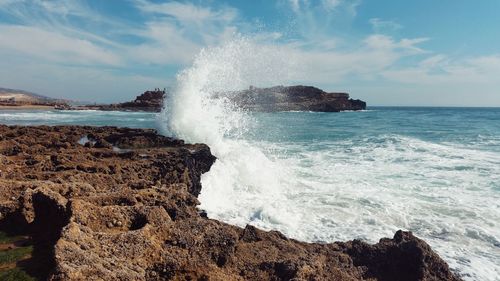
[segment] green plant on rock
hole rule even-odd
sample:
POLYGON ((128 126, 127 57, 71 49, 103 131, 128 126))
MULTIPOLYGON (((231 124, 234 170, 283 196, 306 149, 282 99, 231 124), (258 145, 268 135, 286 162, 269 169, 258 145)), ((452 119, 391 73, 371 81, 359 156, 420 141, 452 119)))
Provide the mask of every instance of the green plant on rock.
POLYGON ((27 247, 22 247, 8 250, 4 251, 0 251, 0 264, 11 263, 12 263, 16 262, 25 258, 31 254, 33 250, 33 246, 29 246, 27 247))
POLYGON ((3 232, 0 232, 0 254, 0 281, 35 281, 35 279, 26 273, 22 268, 18 266, 18 263, 31 257, 33 250, 33 246, 28 245, 24 246, 22 245, 27 241, 25 236, 10 236, 3 232))
POLYGON ((35 279, 22 270, 18 268, 14 268, 6 271, 0 272, 0 280, 5 281, 35 281, 35 279))

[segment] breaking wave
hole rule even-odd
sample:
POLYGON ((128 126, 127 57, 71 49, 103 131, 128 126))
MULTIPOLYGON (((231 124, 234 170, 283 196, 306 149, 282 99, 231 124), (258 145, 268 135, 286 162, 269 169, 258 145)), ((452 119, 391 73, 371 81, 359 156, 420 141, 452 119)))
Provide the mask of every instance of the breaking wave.
MULTIPOLYGON (((373 242, 382 237, 390 237, 399 229, 410 230, 428 242, 457 271, 467 280, 495 280, 500 274, 500 228, 497 224, 500 220, 500 151, 489 151, 452 142, 439 142, 401 134, 383 133, 383 128, 344 136, 341 131, 331 131, 331 127, 343 127, 337 118, 360 118, 347 129, 361 128, 373 114, 384 114, 383 110, 368 111, 357 114, 317 114, 294 112, 259 114, 246 112, 231 104, 230 99, 216 98, 217 93, 244 89, 250 86, 271 86, 286 83, 297 69, 294 59, 286 56, 278 47, 258 45, 248 39, 238 39, 221 46, 203 50, 195 59, 193 66, 178 74, 176 87, 166 101, 160 119, 164 133, 176 136, 190 142, 208 143, 217 160, 209 172, 202 176, 201 208, 207 210, 209 217, 241 226, 249 223, 265 229, 276 229, 300 240, 328 242, 358 238, 373 242)), ((482 142, 493 141, 489 137, 482 142)))

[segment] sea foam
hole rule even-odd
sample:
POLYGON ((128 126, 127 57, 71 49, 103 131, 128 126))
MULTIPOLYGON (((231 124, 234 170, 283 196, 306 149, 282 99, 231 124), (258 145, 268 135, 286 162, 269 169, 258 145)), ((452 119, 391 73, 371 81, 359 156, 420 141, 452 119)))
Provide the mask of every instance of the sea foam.
MULTIPOLYGON (((382 237, 390 237, 399 229, 410 230, 426 241, 459 273, 467 280, 495 280, 500 275, 499 212, 500 193, 490 191, 500 172, 500 158, 499 153, 443 143, 436 143, 397 134, 382 134, 342 138, 294 140, 287 139, 301 133, 313 135, 336 125, 327 115, 288 112, 287 118, 281 119, 276 116, 264 125, 258 114, 251 114, 238 108, 228 100, 213 98, 218 93, 243 89, 251 86, 268 86, 286 83, 297 69, 293 58, 285 57, 278 47, 258 45, 250 40, 240 38, 218 47, 205 49, 195 58, 193 66, 178 74, 176 86, 166 101, 160 119, 163 132, 189 141, 209 144, 217 160, 210 171, 202 176, 201 208, 207 210, 209 217, 241 226, 249 223, 265 229, 276 229, 291 237, 307 241, 329 242, 359 238, 373 243, 382 237), (289 114, 297 114, 281 136, 268 138, 276 134, 279 120, 291 120, 289 114)), ((366 115, 381 112, 377 111, 360 113, 366 115)))

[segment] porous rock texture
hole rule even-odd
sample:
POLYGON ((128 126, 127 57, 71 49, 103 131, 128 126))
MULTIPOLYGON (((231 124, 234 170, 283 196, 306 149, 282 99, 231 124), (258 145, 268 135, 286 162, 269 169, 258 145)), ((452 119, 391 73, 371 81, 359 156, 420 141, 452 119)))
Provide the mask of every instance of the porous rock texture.
POLYGON ((0 230, 27 233, 33 237, 35 249, 31 262, 32 274, 43 280, 459 280, 449 269, 446 263, 423 241, 406 232, 398 231, 393 239, 381 239, 379 243, 371 245, 358 240, 326 244, 306 243, 290 239, 276 231, 265 232, 249 225, 241 228, 207 218, 205 213, 197 209, 201 174, 207 172, 216 159, 205 144, 185 144, 181 141, 159 135, 152 130, 100 127, 61 126, 57 127, 25 127, 0 125, 0 230))

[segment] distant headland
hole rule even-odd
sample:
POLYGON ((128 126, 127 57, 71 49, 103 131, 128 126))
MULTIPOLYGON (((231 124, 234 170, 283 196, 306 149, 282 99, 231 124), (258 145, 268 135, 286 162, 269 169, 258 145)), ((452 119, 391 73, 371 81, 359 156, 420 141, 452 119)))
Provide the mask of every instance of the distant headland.
POLYGON ((0 88, 0 109, 49 109, 64 105, 67 105, 70 101, 68 100, 51 98, 26 91, 14 89, 4 88, 0 88))

